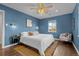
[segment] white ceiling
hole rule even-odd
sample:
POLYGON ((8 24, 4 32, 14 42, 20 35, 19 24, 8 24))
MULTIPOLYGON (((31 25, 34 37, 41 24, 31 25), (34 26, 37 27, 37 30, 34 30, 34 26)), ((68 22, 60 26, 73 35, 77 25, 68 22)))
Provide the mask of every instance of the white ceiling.
POLYGON ((52 17, 61 15, 65 14, 72 13, 74 9, 76 4, 74 3, 45 3, 45 6, 53 5, 53 7, 48 9, 48 12, 44 15, 41 16, 41 15, 37 13, 35 9, 30 10, 32 9, 30 8, 37 7, 37 4, 35 3, 3 3, 3 5, 5 5, 9 7, 17 10, 26 14, 30 15, 39 19, 42 19, 52 17))

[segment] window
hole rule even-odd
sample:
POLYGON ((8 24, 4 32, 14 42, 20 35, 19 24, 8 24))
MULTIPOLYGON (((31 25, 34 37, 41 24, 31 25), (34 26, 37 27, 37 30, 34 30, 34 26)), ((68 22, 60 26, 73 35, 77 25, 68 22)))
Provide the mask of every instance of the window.
POLYGON ((56 20, 51 20, 53 21, 48 21, 48 32, 56 32, 56 20))

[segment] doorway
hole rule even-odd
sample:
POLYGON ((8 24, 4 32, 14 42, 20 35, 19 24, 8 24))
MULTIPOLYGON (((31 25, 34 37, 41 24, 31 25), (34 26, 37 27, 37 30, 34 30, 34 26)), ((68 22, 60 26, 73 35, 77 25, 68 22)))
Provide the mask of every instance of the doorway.
POLYGON ((4 24, 5 26, 4 19, 4 15, 5 17, 4 12, 3 10, 0 10, 0 48, 4 48, 4 44, 5 32, 5 27, 4 24))

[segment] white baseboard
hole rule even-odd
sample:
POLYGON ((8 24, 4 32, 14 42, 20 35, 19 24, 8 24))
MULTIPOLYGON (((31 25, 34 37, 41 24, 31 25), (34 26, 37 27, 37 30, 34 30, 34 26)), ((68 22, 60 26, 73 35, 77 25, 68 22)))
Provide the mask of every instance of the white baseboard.
POLYGON ((79 52, 74 43, 72 42, 73 45, 78 55, 79 55, 79 52))
POLYGON ((7 48, 18 44, 19 43, 13 43, 15 44, 11 44, 3 47, 3 48, 7 48))

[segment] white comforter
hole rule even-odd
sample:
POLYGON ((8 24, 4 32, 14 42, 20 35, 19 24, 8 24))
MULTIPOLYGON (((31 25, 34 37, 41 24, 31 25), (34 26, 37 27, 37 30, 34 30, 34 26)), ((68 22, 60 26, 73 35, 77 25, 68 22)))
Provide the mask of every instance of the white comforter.
POLYGON ((39 35, 27 36, 21 36, 20 42, 24 43, 25 44, 35 48, 38 49, 41 55, 44 55, 44 51, 46 50, 46 47, 47 49, 54 40, 53 35, 49 34, 37 34, 39 35))

